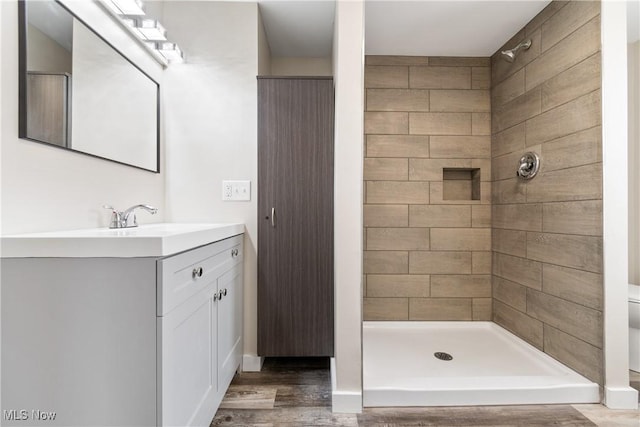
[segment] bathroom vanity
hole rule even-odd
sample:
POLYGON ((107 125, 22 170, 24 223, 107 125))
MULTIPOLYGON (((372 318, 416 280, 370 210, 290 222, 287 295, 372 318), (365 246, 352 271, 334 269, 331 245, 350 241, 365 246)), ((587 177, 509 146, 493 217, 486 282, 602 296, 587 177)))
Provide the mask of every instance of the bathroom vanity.
POLYGON ((2 391, 3 425, 42 425, 47 416, 46 425, 172 426, 209 425, 241 361, 242 349, 243 267, 243 224, 157 224, 122 230, 102 229, 2 237, 2 391))

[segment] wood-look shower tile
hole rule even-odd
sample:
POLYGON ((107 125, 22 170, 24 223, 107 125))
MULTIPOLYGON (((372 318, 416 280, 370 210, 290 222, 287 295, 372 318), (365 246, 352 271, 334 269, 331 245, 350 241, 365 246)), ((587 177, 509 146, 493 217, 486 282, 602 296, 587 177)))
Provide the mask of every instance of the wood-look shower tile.
POLYGON ((544 166, 545 170, 550 171, 579 166, 600 162, 602 161, 602 130, 600 126, 595 127, 574 133, 570 135, 546 142, 542 145, 541 154, 544 159, 544 166))
POLYGON ((541 88, 542 92, 542 111, 546 111, 550 109, 570 101, 600 88, 601 86, 601 75, 600 73, 601 55, 597 53, 574 66, 551 78, 542 84, 541 88))
POLYGON ((430 320, 437 321, 449 321, 472 320, 472 302, 471 298, 411 298, 409 301, 409 320, 421 320, 426 321, 430 320))
POLYGON ((543 232, 598 236, 602 235, 602 200, 590 200, 588 201, 579 201, 552 203, 543 203, 543 232))
POLYGON ((379 320, 409 320, 409 298, 363 298, 363 319, 372 321, 379 320))
POLYGON ((472 213, 471 206, 457 205, 411 205, 409 208, 409 223, 411 227, 470 227, 472 224, 472 213))
POLYGON ((492 205, 492 224, 494 228, 512 229, 516 230, 533 231, 542 231, 542 213, 543 211, 542 204, 514 204, 492 205))
POLYGON ((386 181, 371 181, 366 183, 366 187, 367 193, 366 198, 366 202, 370 204, 428 204, 430 195, 429 186, 429 182, 408 182, 386 181))
POLYGON ((466 251, 487 251, 491 250, 491 228, 431 228, 431 250, 441 250, 445 251, 449 250, 466 251))
POLYGON ((587 200, 602 199, 602 163, 593 164, 566 169, 551 171, 543 171, 533 180, 526 184, 526 198, 527 202, 563 202, 575 200, 587 200))
POLYGON ((363 170, 364 180, 370 180, 391 181, 395 180, 404 181, 408 180, 408 160, 400 158, 364 158, 364 168, 363 170))
POLYGON ((471 68, 467 67, 451 67, 429 66, 413 66, 409 68, 409 87, 413 88, 428 89, 471 89, 471 68))
POLYGON ((491 205, 472 205, 472 227, 491 227, 491 205))
POLYGON ((417 89, 367 89, 367 103, 366 105, 367 111, 399 111, 403 112, 416 111, 430 111, 430 97, 429 90, 417 89))
POLYGON ((492 129, 494 133, 499 132, 523 122, 541 113, 541 92, 539 88, 525 93, 501 106, 495 108, 492 112, 492 129))
POLYGON ((413 251, 409 253, 409 274, 471 274, 471 252, 441 251, 413 251))
POLYGON ((602 310, 603 302, 602 279, 602 274, 593 273, 566 267, 560 267, 559 265, 545 264, 542 267, 542 289, 545 293, 559 297, 598 310, 602 310))
POLYGON ((541 83, 556 75, 587 58, 600 50, 600 17, 597 16, 574 32, 546 51, 533 61, 526 66, 526 89, 529 90, 537 86, 541 83))
POLYGON ((491 187, 492 191, 492 200, 494 204, 501 204, 522 203, 526 202, 526 194, 527 186, 519 179, 515 177, 514 178, 493 182, 491 187))
POLYGON ((405 227, 409 225, 409 205, 385 205, 365 204, 363 208, 364 227, 405 227))
POLYGON ((527 314, 545 323, 573 336, 585 341, 598 348, 602 348, 603 320, 602 312, 582 306, 566 300, 534 290, 528 288, 527 293, 527 314))
POLYGON ((432 158, 451 159, 468 159, 489 158, 491 154, 491 138, 488 136, 459 136, 463 134, 452 136, 431 136, 430 141, 430 153, 432 158))
POLYGON ((406 66, 381 66, 367 65, 364 72, 365 88, 405 88, 409 87, 409 68, 406 66))
POLYGON ((390 274, 407 273, 409 269, 409 264, 408 253, 405 251, 364 251, 364 273, 368 274, 375 273, 390 274))
MULTIPOLYGON (((409 133, 413 135, 471 135, 471 113, 409 113, 409 133)), ((407 133, 405 132, 396 132, 399 133, 407 133)), ((402 114, 400 113, 392 113, 395 114, 402 114)))
POLYGON ((640 415, 638 410, 612 410, 600 404, 577 404, 571 406, 597 425, 603 427, 637 427, 640 415))
POLYGON ((277 388, 273 386, 243 385, 238 385, 232 384, 227 391, 220 405, 220 409, 272 409, 275 403, 277 388))
POLYGON ((496 426, 527 426, 546 427, 552 425, 570 426, 575 427, 596 426, 570 405, 515 405, 513 406, 483 406, 449 407, 401 408, 365 408, 362 414, 358 414, 358 421, 360 426, 383 426, 390 427, 395 426, 496 426))
POLYGON ((435 112, 491 112, 489 90, 430 90, 430 111, 435 112))
POLYGON ((472 274, 492 274, 492 252, 486 251, 473 251, 472 254, 472 274))
POLYGON ((491 113, 472 113, 472 135, 478 135, 476 136, 485 135, 491 135, 491 113))
POLYGON ((502 278, 513 281, 522 285, 538 290, 542 290, 542 263, 524 258, 517 257, 495 252, 493 256, 493 274, 502 278))
POLYGON ((493 251, 520 257, 526 257, 526 232, 524 231, 499 229, 495 228, 492 231, 491 242, 493 251))
POLYGON ((491 92, 492 102, 492 106, 494 109, 503 105, 513 100, 525 93, 524 67, 518 71, 493 87, 491 92))
POLYGON ((409 275, 395 275, 391 274, 377 275, 370 274, 367 278, 367 297, 430 297, 430 276, 413 274, 409 275))
POLYGON ((492 156, 495 157, 517 151, 525 148, 525 123, 522 123, 492 135, 492 156))
POLYGON ((518 71, 537 58, 540 54, 540 41, 541 33, 539 29, 529 34, 525 35, 525 31, 523 28, 501 47, 491 58, 492 80, 494 85, 501 82, 506 78, 518 71), (511 49, 523 41, 531 38, 532 42, 530 49, 519 52, 512 63, 505 61, 503 57, 500 53, 502 50, 511 49))
POLYGON ((395 157, 406 158, 429 158, 429 136, 417 135, 367 135, 367 149, 366 153, 367 157, 384 157, 391 158, 395 157))
POLYGON ((455 159, 441 159, 431 158, 429 159, 409 159, 409 180, 414 181, 443 181, 443 168, 472 168, 472 158, 464 159, 459 158, 455 159))
POLYGON ((399 65, 429 65, 429 57, 423 56, 401 56, 369 55, 365 55, 365 65, 382 65, 386 66, 399 65))
POLYGON ((527 146, 535 145, 563 137, 601 124, 601 109, 600 90, 597 90, 567 103, 550 110, 526 121, 526 142, 527 146))
POLYGON ((579 1, 575 2, 570 2, 541 25, 541 51, 546 51, 567 37, 596 16, 600 14, 600 3, 597 1, 579 1))
POLYGON ((364 120, 365 134, 409 134, 409 120, 408 113, 400 112, 364 112, 364 120))
POLYGON ((471 89, 490 89, 491 85, 491 71, 490 67, 486 66, 480 67, 472 67, 472 78, 471 89))
POLYGON ((367 237, 366 250, 426 250, 430 249, 429 228, 367 228, 367 237))
POLYGON ((438 298, 446 297, 465 298, 474 298, 491 297, 492 292, 491 275, 431 275, 431 297, 438 298))
POLYGON ((493 302, 493 321, 505 328, 539 349, 543 350, 543 323, 536 319, 499 301, 494 299, 493 302))
POLYGON ((492 321, 492 298, 472 298, 472 316, 474 321, 492 321))
POLYGON ((540 26, 556 13, 567 4, 570 2, 568 1, 555 0, 550 3, 540 12, 527 24, 525 28, 526 34, 530 34, 540 28, 540 26))
POLYGON ((583 236, 564 234, 541 233, 527 232, 527 257, 530 259, 597 273, 602 273, 602 255, 603 251, 602 244, 602 237, 598 236, 583 236))
POLYGON ((544 352, 561 361, 568 366, 589 379, 603 385, 603 351, 599 348, 585 342, 546 324, 544 326, 544 352))
POLYGON ((443 57, 439 56, 431 56, 430 59, 429 65, 435 66, 456 67, 466 67, 470 66, 485 67, 490 67, 490 57, 467 57, 447 56, 443 57))
POLYGON ((492 296, 497 300, 508 305, 513 308, 524 313, 526 310, 526 287, 517 283, 501 278, 497 276, 493 276, 493 289, 492 296))

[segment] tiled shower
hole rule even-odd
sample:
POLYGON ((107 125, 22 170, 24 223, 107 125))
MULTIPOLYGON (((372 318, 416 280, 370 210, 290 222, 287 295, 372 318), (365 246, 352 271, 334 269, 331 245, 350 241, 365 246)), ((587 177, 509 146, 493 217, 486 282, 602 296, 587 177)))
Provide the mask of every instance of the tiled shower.
POLYGON ((364 320, 492 320, 593 381, 602 383, 602 194, 600 74, 600 2, 567 2, 553 1, 490 58, 367 56, 365 71, 365 134, 364 171, 365 279, 364 320), (528 150, 541 156, 541 170, 537 177, 527 183, 516 177, 517 160, 528 150), (512 64, 503 60, 499 52, 531 38, 531 48, 520 53, 512 64))

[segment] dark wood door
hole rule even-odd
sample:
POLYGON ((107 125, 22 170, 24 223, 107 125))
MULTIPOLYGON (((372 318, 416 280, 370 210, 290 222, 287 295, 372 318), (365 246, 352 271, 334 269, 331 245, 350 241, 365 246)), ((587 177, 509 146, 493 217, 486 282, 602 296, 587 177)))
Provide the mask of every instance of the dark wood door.
POLYGON ((333 356, 333 126, 334 120, 333 83, 331 78, 258 78, 258 336, 258 355, 263 356, 333 356))

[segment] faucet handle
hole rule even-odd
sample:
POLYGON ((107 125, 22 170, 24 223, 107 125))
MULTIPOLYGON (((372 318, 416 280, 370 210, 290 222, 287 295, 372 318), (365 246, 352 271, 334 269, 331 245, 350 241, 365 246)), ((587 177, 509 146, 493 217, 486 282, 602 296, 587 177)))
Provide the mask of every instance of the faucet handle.
POLYGON ((112 211, 112 213, 110 221, 109 228, 121 228, 121 212, 117 211, 115 208, 110 205, 105 204, 105 205, 101 206, 105 209, 108 209, 112 211))

